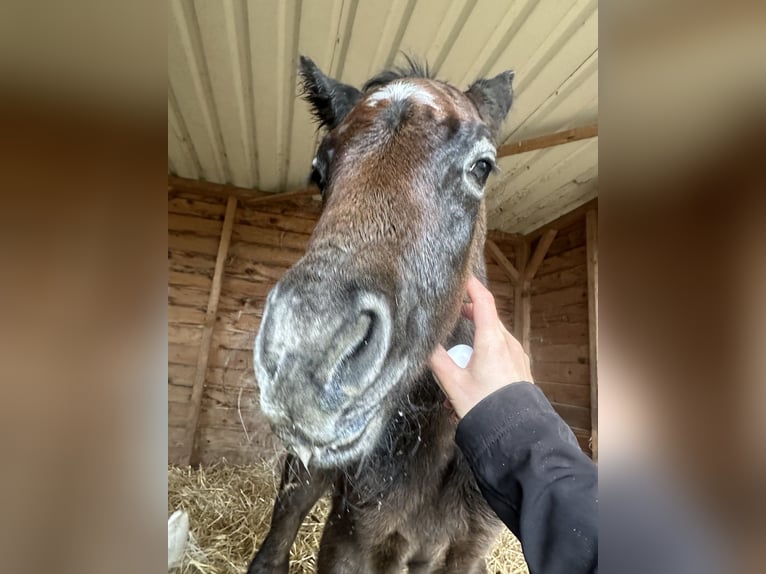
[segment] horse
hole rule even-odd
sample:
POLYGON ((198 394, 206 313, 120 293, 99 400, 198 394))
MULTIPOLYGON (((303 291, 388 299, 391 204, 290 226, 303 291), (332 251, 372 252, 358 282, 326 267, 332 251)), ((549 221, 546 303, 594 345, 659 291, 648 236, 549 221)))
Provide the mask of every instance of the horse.
POLYGON ((496 163, 496 141, 513 99, 513 71, 476 81, 465 91, 431 77, 427 67, 412 61, 374 76, 359 89, 326 76, 310 58, 300 56, 302 94, 324 134, 313 160, 311 179, 321 190, 323 209, 303 256, 270 291, 254 347, 254 365, 262 412, 288 449, 269 531, 248 569, 249 574, 288 573, 290 549, 303 518, 322 495, 331 489, 331 506, 318 549, 317 570, 320 574, 431 572, 470 574, 486 572, 485 556, 503 525, 482 497, 470 468, 454 442, 456 419, 426 362, 437 345, 473 344, 473 324, 459 316, 470 274, 487 283, 483 251, 486 233, 484 190, 496 163))

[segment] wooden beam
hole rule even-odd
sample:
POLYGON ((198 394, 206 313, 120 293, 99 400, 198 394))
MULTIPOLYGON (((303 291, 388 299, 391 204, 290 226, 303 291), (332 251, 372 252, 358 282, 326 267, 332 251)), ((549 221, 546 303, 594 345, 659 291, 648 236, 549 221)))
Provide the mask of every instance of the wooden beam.
POLYGON ((598 234, 597 211, 593 209, 586 213, 586 243, 588 280, 589 344, 591 407, 591 448, 594 461, 598 461, 598 234))
POLYGON ((504 145, 498 148, 497 153, 497 158, 524 153, 589 138, 597 137, 598 133, 598 124, 593 124, 538 137, 527 139, 504 145))
POLYGON ((557 234, 557 230, 551 229, 544 233, 544 234, 540 239, 530 260, 524 271, 524 279, 527 281, 531 281, 535 276, 546 254, 557 234))
POLYGON ((488 230, 486 236, 488 240, 497 241, 504 241, 512 243, 518 243, 525 240, 524 235, 517 233, 511 233, 505 232, 498 230, 488 230))
POLYGON ((195 180, 169 175, 168 180, 168 191, 177 191, 197 193, 227 198, 233 196, 250 204, 260 204, 286 201, 297 198, 308 197, 320 194, 318 188, 311 186, 288 192, 278 193, 269 193, 257 190, 238 187, 226 184, 221 184, 199 180, 195 180))
POLYGON ((523 274, 526 267, 529 256, 529 245, 526 241, 516 245, 516 263, 522 271, 521 279, 514 284, 514 335, 519 341, 526 352, 529 353, 530 343, 531 298, 529 291, 529 281, 523 279, 523 274))
POLYGON ((496 262, 505 272, 514 286, 519 282, 520 274, 514 265, 508 260, 494 241, 490 240, 486 240, 485 245, 491 256, 496 262))
POLYGON ((232 234, 233 226, 237 208, 237 197, 232 195, 228 197, 223 226, 219 242, 214 273, 212 281, 197 359, 190 399, 190 410, 185 431, 183 446, 186 450, 183 463, 189 464, 194 452, 196 433, 201 407, 202 397, 215 324, 220 296, 225 265, 232 234))
POLYGON ((309 187, 311 188, 302 189, 294 191, 271 194, 267 197, 260 197, 246 200, 247 206, 276 203, 290 200, 298 198, 310 197, 321 194, 317 188, 309 187))
POLYGON ((595 198, 552 221, 525 235, 527 241, 532 242, 536 239, 552 229, 560 230, 582 219, 590 210, 597 209, 598 205, 598 198, 595 198))

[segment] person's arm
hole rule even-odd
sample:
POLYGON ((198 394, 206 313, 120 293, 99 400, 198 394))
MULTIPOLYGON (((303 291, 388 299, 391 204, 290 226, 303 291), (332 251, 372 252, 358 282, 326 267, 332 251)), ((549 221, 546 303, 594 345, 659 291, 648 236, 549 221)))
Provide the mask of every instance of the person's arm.
POLYGON ((521 382, 508 385, 494 392, 469 411, 458 426, 456 441, 470 464, 481 490, 491 507, 521 542, 531 574, 575 574, 597 572, 597 475, 594 463, 581 451, 571 430, 555 411, 539 389, 530 383, 521 382))
POLYGON ((459 368, 442 347, 437 348, 429 364, 461 420, 455 440, 471 466, 480 488, 491 507, 520 540, 531 574, 576 574, 597 571, 597 473, 595 465, 579 448, 572 432, 532 381, 529 359, 519 343, 499 321, 492 295, 473 277, 466 288, 472 303, 464 312, 476 325, 473 356, 465 369, 459 368))

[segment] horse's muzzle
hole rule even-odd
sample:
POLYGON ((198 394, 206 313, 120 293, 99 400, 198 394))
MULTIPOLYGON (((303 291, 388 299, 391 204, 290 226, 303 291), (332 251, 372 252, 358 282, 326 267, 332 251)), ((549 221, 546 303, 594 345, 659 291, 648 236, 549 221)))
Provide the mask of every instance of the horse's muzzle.
POLYGON ((383 294, 354 287, 340 288, 316 282, 295 281, 289 274, 270 292, 255 346, 254 361, 256 379, 261 391, 261 409, 274 426, 283 428, 282 436, 296 434, 306 443, 331 448, 352 442, 363 433, 377 405, 389 390, 380 380, 391 344, 392 318, 389 304, 383 294))

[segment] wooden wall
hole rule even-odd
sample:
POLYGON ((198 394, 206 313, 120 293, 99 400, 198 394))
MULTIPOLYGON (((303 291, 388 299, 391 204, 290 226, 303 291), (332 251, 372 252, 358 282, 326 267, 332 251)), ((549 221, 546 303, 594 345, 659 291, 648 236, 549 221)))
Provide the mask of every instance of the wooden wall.
MULTIPOLYGON (((231 241, 223 270, 219 303, 214 325, 194 449, 190 462, 211 463, 225 456, 230 462, 243 463, 271 455, 281 447, 257 409, 258 397, 252 367, 252 349, 267 293, 286 270, 301 257, 319 214, 318 203, 309 197, 284 202, 265 204, 240 199, 235 215, 231 241)), ((187 446, 184 436, 190 413, 190 398, 227 200, 220 196, 172 190, 168 194, 168 317, 169 386, 168 391, 169 439, 169 462, 184 462, 187 446)), ((531 339, 534 373, 542 388, 585 445, 589 434, 587 292, 584 246, 584 228, 579 222, 560 232, 532 283, 531 339)), ((514 288, 505 272, 487 256, 489 282, 502 320, 513 330, 514 288)), ((495 241, 512 263, 516 260, 512 241, 495 235, 495 241)))
POLYGON ((558 412, 573 429, 582 447, 590 453, 588 442, 591 435, 588 284, 585 213, 573 221, 568 221, 560 228, 530 286, 531 297, 530 354, 534 379, 558 412))
MULTIPOLYGON (((319 213, 318 205, 310 197, 283 203, 256 205, 240 199, 236 212, 230 245, 224 266, 218 310, 215 321, 192 462, 210 463, 225 456, 231 462, 239 463, 273 452, 278 446, 257 409, 257 394, 252 367, 252 349, 267 294, 279 278, 302 254, 319 213)), ((180 462, 185 452, 184 433, 189 414, 189 401, 203 324, 224 215, 226 200, 213 196, 171 190, 168 203, 169 257, 169 461, 180 462)))

